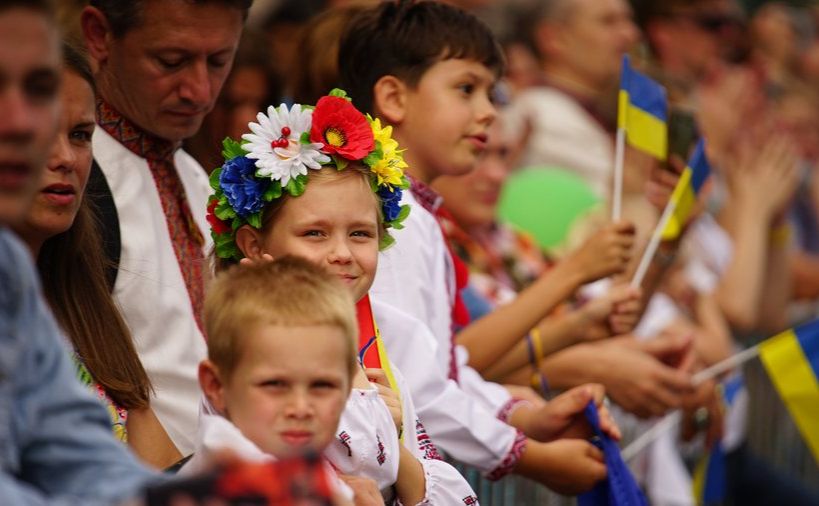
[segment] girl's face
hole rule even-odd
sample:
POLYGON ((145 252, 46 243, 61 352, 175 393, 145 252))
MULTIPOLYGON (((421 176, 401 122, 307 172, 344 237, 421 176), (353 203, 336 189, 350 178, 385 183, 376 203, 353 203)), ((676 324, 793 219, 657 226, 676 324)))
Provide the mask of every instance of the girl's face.
POLYGON ((262 253, 268 253, 276 258, 288 255, 300 256, 323 267, 329 272, 339 277, 349 288, 356 301, 366 294, 374 279, 379 248, 379 218, 377 213, 376 198, 365 180, 354 173, 338 173, 331 179, 320 179, 309 182, 303 195, 288 200, 279 211, 267 233, 260 238, 262 253))
POLYGON ((73 223, 79 208, 92 163, 91 137, 95 127, 95 110, 94 93, 89 84, 71 70, 64 70, 63 75, 63 85, 61 90, 62 112, 60 119, 58 135, 52 146, 46 169, 41 175, 38 193, 27 215, 24 223, 18 231, 23 237, 40 242, 69 229, 73 223))

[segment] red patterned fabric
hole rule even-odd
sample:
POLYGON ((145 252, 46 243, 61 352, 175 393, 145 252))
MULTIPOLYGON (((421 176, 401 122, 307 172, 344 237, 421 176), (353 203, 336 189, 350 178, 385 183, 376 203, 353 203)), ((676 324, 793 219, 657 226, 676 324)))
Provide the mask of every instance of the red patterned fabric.
POLYGON ((176 257, 184 280, 198 327, 204 336, 204 327, 202 323, 202 312, 204 297, 204 275, 205 261, 203 252, 204 238, 192 215, 182 183, 177 173, 172 157, 179 145, 144 132, 101 99, 97 101, 97 121, 100 127, 133 153, 146 159, 158 192, 176 257))
MULTIPOLYGON (((449 378, 458 381, 458 374, 455 337, 457 332, 469 324, 470 320, 469 312, 463 300, 461 292, 468 284, 469 276, 468 269, 464 263, 453 251, 448 242, 445 240, 455 273, 456 289, 453 304, 451 308, 451 334, 450 351, 449 378)), ((410 190, 421 205, 435 216, 440 226, 442 219, 453 220, 450 214, 441 206, 442 198, 429 186, 413 178, 410 178, 411 184, 410 190)), ((442 227, 442 233, 446 239, 445 232, 442 227)))

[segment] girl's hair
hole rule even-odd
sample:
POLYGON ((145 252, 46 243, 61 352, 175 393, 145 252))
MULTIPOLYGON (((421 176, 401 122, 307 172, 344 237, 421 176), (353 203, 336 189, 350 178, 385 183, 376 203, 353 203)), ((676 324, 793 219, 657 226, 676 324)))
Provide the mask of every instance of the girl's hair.
MULTIPOLYGON (((331 165, 324 166, 319 170, 310 170, 308 174, 308 181, 305 191, 309 191, 310 186, 323 181, 334 180, 349 177, 358 177, 362 178, 362 183, 370 187, 371 170, 360 163, 353 162, 340 171, 331 165)), ((283 192, 282 197, 274 200, 267 204, 262 213, 262 226, 260 230, 262 234, 269 233, 274 223, 276 217, 287 202, 297 197, 292 197, 288 192, 283 192)), ((376 193, 372 193, 373 200, 377 210, 379 227, 378 231, 379 239, 388 233, 383 220, 383 213, 380 199, 376 193)), ((212 253, 215 269, 217 274, 238 263, 234 258, 221 258, 212 253)))
MULTIPOLYGON (((89 198, 83 198, 72 226, 66 231, 50 238, 43 243, 37 259, 38 270, 42 279, 44 294, 59 324, 69 337, 74 348, 92 376, 115 403, 127 409, 147 408, 151 391, 151 384, 135 350, 130 332, 110 294, 105 275, 106 264, 95 210, 89 198)), ((87 62, 77 50, 64 46, 66 69, 85 79, 93 88, 93 81, 87 62)))

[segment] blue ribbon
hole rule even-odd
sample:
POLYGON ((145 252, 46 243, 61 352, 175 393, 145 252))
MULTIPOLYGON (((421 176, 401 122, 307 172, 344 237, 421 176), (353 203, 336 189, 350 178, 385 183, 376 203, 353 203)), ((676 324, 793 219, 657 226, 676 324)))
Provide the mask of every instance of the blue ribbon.
POLYGON ((598 483, 592 490, 578 497, 578 506, 648 506, 648 502, 621 456, 619 446, 601 430, 598 411, 592 400, 585 408, 584 413, 596 436, 594 443, 603 451, 604 459, 607 469, 607 478, 598 483))

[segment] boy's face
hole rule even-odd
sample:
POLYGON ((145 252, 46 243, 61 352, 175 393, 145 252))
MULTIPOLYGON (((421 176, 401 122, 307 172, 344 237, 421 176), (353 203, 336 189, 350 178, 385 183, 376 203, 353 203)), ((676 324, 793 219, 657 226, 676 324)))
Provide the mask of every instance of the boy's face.
POLYGON ((361 177, 350 175, 336 179, 308 182, 304 194, 287 202, 276 217, 270 230, 261 240, 264 251, 276 258, 288 255, 300 256, 322 267, 332 274, 338 276, 348 288, 356 301, 365 295, 371 286, 376 272, 379 241, 378 234, 379 226, 375 196, 361 177))
POLYGON ((350 372, 348 368, 346 337, 339 327, 326 325, 285 327, 268 325, 259 325, 243 337, 241 356, 230 378, 225 378, 219 393, 211 401, 243 434, 265 452, 281 459, 302 454, 307 450, 320 452, 332 441, 351 388, 350 372))
POLYGON ((407 89, 403 117, 395 126, 395 136, 402 147, 406 148, 405 158, 417 177, 430 181, 441 175, 458 175, 466 173, 473 169, 479 156, 486 148, 488 137, 487 132, 496 115, 496 110, 491 100, 491 94, 495 81, 495 75, 486 67, 477 61, 461 59, 448 59, 436 63, 425 72, 416 86, 407 89))

